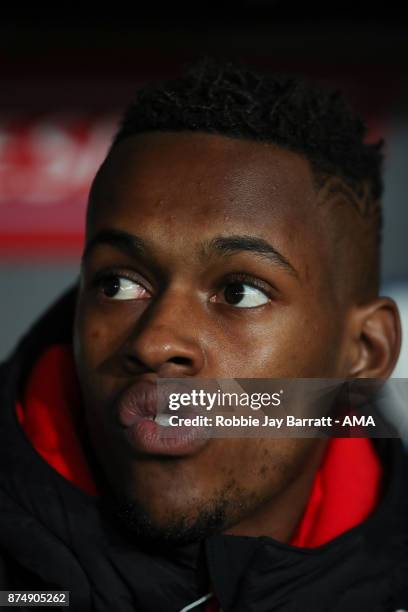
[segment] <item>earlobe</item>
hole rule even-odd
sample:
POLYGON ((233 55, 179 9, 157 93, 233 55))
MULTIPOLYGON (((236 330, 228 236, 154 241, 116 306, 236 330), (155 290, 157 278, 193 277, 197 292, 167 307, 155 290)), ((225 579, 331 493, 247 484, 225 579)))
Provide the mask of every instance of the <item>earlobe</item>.
POLYGON ((401 343, 401 327, 398 309, 394 301, 390 298, 378 298, 372 302, 358 307, 355 320, 356 328, 354 348, 355 357, 349 374, 355 378, 374 378, 387 379, 391 374, 396 364, 399 355, 401 343))

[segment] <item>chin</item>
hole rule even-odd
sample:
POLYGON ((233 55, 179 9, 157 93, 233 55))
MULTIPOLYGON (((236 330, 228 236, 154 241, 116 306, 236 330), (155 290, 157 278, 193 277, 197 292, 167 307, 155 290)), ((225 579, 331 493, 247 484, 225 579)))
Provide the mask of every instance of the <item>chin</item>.
POLYGON ((140 542, 176 545, 198 542, 212 534, 222 532, 227 526, 227 503, 221 499, 216 502, 207 502, 205 507, 195 509, 190 508, 184 512, 180 511, 169 511, 164 515, 157 516, 146 508, 144 504, 134 500, 120 499, 110 503, 110 512, 112 517, 125 532, 140 542))

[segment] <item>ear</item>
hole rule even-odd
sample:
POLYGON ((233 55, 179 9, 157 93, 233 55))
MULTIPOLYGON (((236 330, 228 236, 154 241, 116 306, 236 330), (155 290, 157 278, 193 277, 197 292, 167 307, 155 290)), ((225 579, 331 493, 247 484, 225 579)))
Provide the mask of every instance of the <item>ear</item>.
POLYGON ((399 355, 401 343, 401 324, 398 309, 394 301, 389 298, 379 298, 367 304, 356 306, 353 315, 353 321, 352 325, 353 331, 351 359, 349 375, 355 378, 374 378, 387 379, 391 374, 396 364, 399 355))

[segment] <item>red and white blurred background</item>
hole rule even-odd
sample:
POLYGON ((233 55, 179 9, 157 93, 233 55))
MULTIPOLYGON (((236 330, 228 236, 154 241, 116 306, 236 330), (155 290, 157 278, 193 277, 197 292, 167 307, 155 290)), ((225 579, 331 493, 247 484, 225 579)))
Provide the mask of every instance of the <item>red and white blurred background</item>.
MULTIPOLYGON (((6 356, 20 336, 46 305, 77 277, 82 245, 86 204, 91 182, 106 153, 121 113, 141 83, 176 74, 183 65, 205 53, 245 61, 263 70, 301 73, 321 82, 340 87, 369 124, 369 140, 386 139, 385 193, 384 204, 386 225, 384 234, 383 287, 397 298, 406 318, 408 307, 408 249, 405 236, 408 228, 408 73, 407 69, 408 28, 397 20, 385 21, 378 14, 370 23, 319 13, 320 19, 315 20, 309 6, 307 22, 283 10, 281 2, 267 2, 220 3, 235 8, 235 21, 217 21, 211 13, 201 24, 191 21, 100 22, 91 26, 51 21, 36 24, 14 20, 0 26, 0 69, 2 76, 2 95, 0 101, 0 322, 1 328, 0 359, 6 356)), ((408 356, 404 354, 395 375, 408 377, 408 356)))
POLYGON ((104 156, 116 123, 117 116, 74 112, 67 112, 31 114, 27 112, 3 114, 0 120, 0 247, 2 257, 28 260, 49 258, 55 261, 63 257, 79 255, 82 243, 84 211, 90 184, 104 156))

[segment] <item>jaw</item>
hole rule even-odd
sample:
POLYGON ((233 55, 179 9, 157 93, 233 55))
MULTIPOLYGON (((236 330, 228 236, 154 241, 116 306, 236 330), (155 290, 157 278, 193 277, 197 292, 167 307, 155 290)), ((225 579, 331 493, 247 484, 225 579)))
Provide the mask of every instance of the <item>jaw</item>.
POLYGON ((256 440, 245 440, 246 444, 242 445, 243 439, 227 440, 231 447, 226 450, 226 440, 214 439, 196 457, 134 458, 122 470, 110 463, 108 478, 114 492, 116 515, 128 530, 148 539, 180 541, 191 541, 205 537, 211 533, 222 532, 236 535, 271 536, 286 542, 304 507, 316 470, 319 464, 324 447, 322 440, 256 440), (238 463, 238 455, 244 458, 243 463, 238 463), (262 459, 256 453, 260 446, 262 459))

